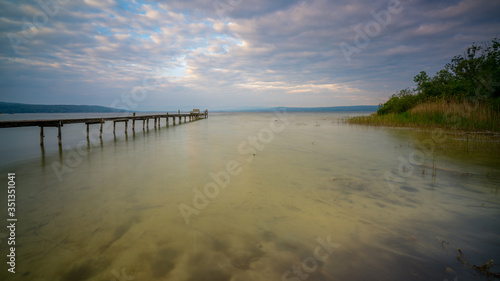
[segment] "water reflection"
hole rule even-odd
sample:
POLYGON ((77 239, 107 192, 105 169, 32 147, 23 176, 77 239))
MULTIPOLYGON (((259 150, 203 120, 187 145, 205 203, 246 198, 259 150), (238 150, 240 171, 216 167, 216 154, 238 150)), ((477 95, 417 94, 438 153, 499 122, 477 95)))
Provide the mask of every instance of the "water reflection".
POLYGON ((358 280, 369 279, 392 280, 450 280, 482 279, 476 272, 456 259, 459 247, 468 262, 476 264, 499 258, 500 202, 498 195, 500 164, 496 152, 471 149, 458 153, 447 145, 437 147, 436 176, 432 175, 432 157, 427 157, 391 189, 383 176, 388 170, 397 173, 401 157, 406 160, 415 150, 414 141, 429 139, 428 133, 408 130, 351 126, 337 122, 339 116, 328 114, 290 114, 288 125, 253 155, 238 153, 239 145, 269 126, 269 122, 278 118, 271 114, 215 114, 209 119, 133 135, 130 141, 126 136, 106 137, 98 143, 88 143, 81 161, 66 162, 69 151, 42 151, 42 161, 26 161, 20 166, 8 167, 18 174, 19 197, 18 262, 19 273, 11 280, 106 280, 126 276, 139 280, 284 280, 358 280), (194 188, 201 192, 213 179, 209 174, 225 170, 230 160, 238 161, 242 172, 231 177, 229 183, 201 209, 186 223, 179 210, 179 203, 193 206, 194 188), (53 168, 54 161, 71 169, 59 180, 53 168))

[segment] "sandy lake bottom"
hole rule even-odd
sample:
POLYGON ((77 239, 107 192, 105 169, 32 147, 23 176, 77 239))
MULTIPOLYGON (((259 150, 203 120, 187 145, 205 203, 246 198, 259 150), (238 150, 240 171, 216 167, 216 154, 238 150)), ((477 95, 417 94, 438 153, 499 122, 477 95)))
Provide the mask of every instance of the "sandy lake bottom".
MULTIPOLYGON (((38 142, 38 129, 2 129, 3 158, 17 160, 1 165, 2 174, 16 172, 16 274, 9 273, 4 261, 0 274, 2 280, 57 280, 65 281, 184 280, 244 281, 249 280, 489 280, 471 267, 500 259, 500 153, 498 144, 463 142, 461 137, 406 129, 378 128, 345 124, 340 120, 346 113, 212 113, 208 119, 160 129, 138 130, 125 136, 122 129, 117 129, 116 138, 107 134, 102 142, 80 145, 85 138, 78 125, 64 127, 64 149, 58 152, 54 133, 47 129, 45 150, 42 156, 38 142)), ((8 253, 7 231, 3 226, 0 248, 5 261, 8 253)), ((7 202, 7 192, 3 189, 0 202, 7 202)), ((500 266, 493 265, 491 272, 500 272, 500 266)))

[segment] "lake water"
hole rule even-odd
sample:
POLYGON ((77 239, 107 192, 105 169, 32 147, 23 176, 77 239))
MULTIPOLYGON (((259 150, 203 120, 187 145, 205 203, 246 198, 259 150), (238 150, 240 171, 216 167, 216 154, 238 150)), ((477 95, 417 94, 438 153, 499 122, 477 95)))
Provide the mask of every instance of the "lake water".
MULTIPOLYGON (((0 129, 1 174, 7 187, 7 172, 16 173, 16 254, 15 274, 7 272, 8 232, 4 226, 0 232, 2 263, 0 280, 94 280, 98 281, 147 280, 312 280, 488 280, 471 266, 500 260, 500 147, 495 140, 463 141, 464 136, 443 134, 439 132, 349 125, 340 120, 346 115, 354 116, 358 113, 211 113, 208 119, 167 127, 163 119, 160 129, 143 130, 140 121, 134 135, 130 127, 126 136, 122 124, 117 125, 116 136, 106 127, 102 141, 93 137, 87 142, 84 125, 64 125, 63 130, 63 149, 59 151, 55 128, 45 128, 45 148, 40 150, 38 127, 0 129)), ((43 119, 97 116, 90 114, 2 115, 1 120, 12 118, 43 119)), ((2 188, 0 199, 3 205, 2 220, 6 226, 7 188, 2 188)), ((493 266, 490 271, 499 272, 500 266, 493 266)))

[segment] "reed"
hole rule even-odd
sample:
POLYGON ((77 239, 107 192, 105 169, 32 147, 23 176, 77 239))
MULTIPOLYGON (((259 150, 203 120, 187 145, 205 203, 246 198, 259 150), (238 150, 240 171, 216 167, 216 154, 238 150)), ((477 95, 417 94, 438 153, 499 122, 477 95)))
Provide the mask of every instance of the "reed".
POLYGON ((498 109, 494 109, 488 104, 441 100, 436 101, 426 102, 418 105, 408 111, 398 114, 392 113, 381 115, 373 114, 369 116, 361 116, 349 118, 348 122, 354 124, 360 124, 386 126, 400 126, 409 127, 432 128, 439 127, 445 129, 463 131, 487 131, 500 132, 500 113, 498 109))

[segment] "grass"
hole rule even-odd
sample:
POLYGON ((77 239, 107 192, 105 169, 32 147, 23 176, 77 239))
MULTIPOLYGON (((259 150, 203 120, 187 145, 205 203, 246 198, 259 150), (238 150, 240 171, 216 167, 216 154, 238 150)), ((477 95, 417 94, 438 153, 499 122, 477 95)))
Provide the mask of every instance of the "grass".
POLYGON ((361 116, 349 118, 348 122, 354 124, 360 124, 382 126, 411 127, 426 128, 441 128, 449 130, 453 130, 471 132, 500 132, 500 114, 499 110, 495 110, 486 104, 474 104, 466 102, 449 102, 442 100, 423 103, 416 106, 409 111, 398 114, 391 113, 383 115, 373 114, 369 116, 361 116))

